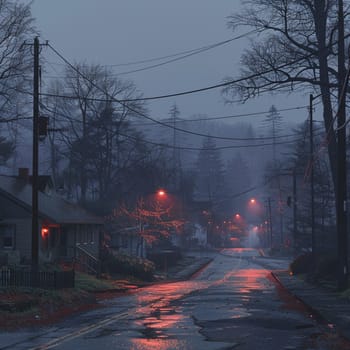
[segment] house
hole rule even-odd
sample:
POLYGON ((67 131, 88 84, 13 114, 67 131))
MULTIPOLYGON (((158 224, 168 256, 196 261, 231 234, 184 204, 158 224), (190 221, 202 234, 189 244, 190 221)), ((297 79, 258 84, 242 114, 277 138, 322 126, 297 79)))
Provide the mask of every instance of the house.
POLYGON ((107 226, 109 233, 110 238, 109 242, 109 246, 112 250, 116 251, 132 256, 142 257, 140 258, 146 257, 146 242, 140 233, 140 229, 138 226, 132 227, 127 227, 123 228, 116 225, 110 224, 107 226))
MULTIPOLYGON (((48 177, 40 177, 39 182, 38 202, 39 240, 39 262, 75 261, 77 258, 86 257, 90 260, 98 261, 100 248, 100 237, 104 223, 102 218, 96 217, 79 206, 63 199, 53 190, 48 177)), ((8 176, 0 175, 0 265, 6 263, 10 264, 29 263, 31 259, 32 221, 32 188, 28 171, 21 169, 18 176, 8 176)))

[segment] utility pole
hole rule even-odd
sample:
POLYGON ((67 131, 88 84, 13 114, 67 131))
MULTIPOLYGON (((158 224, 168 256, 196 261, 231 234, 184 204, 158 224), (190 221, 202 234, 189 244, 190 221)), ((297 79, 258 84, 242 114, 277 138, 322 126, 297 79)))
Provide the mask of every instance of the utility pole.
POLYGON ((272 248, 273 244, 273 236, 272 225, 272 221, 271 204, 271 199, 269 196, 268 200, 268 204, 269 218, 270 237, 270 248, 272 248))
POLYGON ((297 196, 296 177, 296 170, 294 167, 293 172, 293 243, 294 253, 296 252, 296 248, 297 232, 297 196))
POLYGON ((310 179, 311 201, 311 238, 312 256, 315 257, 315 252, 316 248, 315 243, 315 221, 314 198, 314 151, 313 128, 313 102, 314 98, 312 94, 310 94, 310 107, 309 116, 310 122, 309 126, 310 138, 310 179))
POLYGON ((38 171, 39 129, 39 40, 37 36, 34 40, 34 63, 33 86, 33 144, 32 167, 32 266, 33 270, 37 269, 39 260, 38 258, 39 254, 39 234, 38 211, 38 171))
POLYGON ((338 0, 338 90, 338 94, 339 106, 337 122, 337 171, 336 194, 337 229, 338 247, 338 290, 342 291, 346 289, 348 285, 348 266, 347 227, 347 199, 346 166, 346 126, 345 122, 346 106, 345 102, 346 92, 346 79, 344 37, 344 11, 343 0, 338 0))

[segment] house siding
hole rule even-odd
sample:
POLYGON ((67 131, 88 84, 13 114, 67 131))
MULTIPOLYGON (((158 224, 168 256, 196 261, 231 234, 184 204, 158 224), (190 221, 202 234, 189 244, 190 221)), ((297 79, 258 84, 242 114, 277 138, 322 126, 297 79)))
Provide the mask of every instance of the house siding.
MULTIPOLYGON (((44 262, 52 262, 76 257, 76 248, 78 243, 87 250, 96 258, 99 258, 100 233, 103 228, 103 219, 95 216, 77 205, 66 201, 62 198, 54 194, 50 195, 39 192, 39 228, 38 232, 39 244, 39 261, 44 262)), ((30 263, 31 259, 32 237, 32 218, 31 203, 32 192, 31 185, 22 181, 18 178, 0 175, 0 222, 15 225, 15 234, 14 245, 9 239, 7 231, 4 230, 2 242, 4 242, 0 248, 0 252, 4 257, 7 252, 18 252, 21 257, 21 262, 30 263)))
POLYGON ((10 219, 11 218, 19 218, 19 219, 23 218, 23 219, 28 217, 29 214, 30 216, 30 210, 22 207, 5 197, 1 196, 0 197, 0 206, 1 208, 0 219, 6 218, 10 219))
POLYGON ((21 252, 21 259, 25 260, 26 261, 30 261, 31 259, 31 247, 32 241, 31 237, 32 233, 31 232, 31 220, 32 219, 29 218, 25 219, 17 219, 12 222, 16 224, 15 243, 15 249, 21 252))
POLYGON ((146 242, 138 233, 132 232, 124 233, 126 232, 113 232, 111 235, 111 248, 119 251, 126 254, 134 256, 145 257, 146 255, 146 242))

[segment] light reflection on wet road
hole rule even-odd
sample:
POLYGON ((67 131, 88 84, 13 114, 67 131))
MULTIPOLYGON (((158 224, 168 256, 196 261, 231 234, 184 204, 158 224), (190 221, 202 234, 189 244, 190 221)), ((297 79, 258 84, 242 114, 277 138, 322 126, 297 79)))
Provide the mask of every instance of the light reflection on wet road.
MULTIPOLYGON (((268 277, 268 271, 258 265, 258 252, 254 250, 235 250, 231 249, 218 254, 210 265, 192 280, 182 282, 158 284, 144 288, 135 294, 104 301, 105 308, 80 315, 49 329, 39 329, 30 331, 31 341, 26 333, 22 334, 24 342, 17 338, 18 345, 13 345, 16 334, 0 334, 0 342, 5 339, 7 346, 0 349, 32 349, 41 350, 53 348, 62 350, 75 349, 130 349, 134 350, 197 349, 203 350, 220 349, 302 349, 301 345, 310 334, 315 326, 313 321, 298 313, 283 310, 274 285, 268 277)), ((277 262, 282 268, 286 268, 286 262, 277 262)))

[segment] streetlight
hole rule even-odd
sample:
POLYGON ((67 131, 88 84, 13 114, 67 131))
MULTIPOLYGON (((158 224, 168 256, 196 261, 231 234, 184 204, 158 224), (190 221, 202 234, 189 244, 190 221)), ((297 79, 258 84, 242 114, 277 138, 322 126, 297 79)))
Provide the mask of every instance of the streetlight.
POLYGON ((255 221, 262 216, 262 207, 260 201, 259 201, 254 197, 248 200, 248 212, 252 219, 255 221))
POLYGON ((165 197, 166 193, 164 190, 161 189, 157 191, 157 195, 160 197, 165 197))
POLYGON ((251 198, 249 202, 251 203, 249 204, 256 204, 256 199, 255 198, 251 198))

